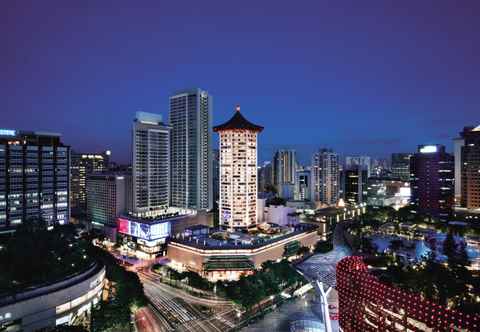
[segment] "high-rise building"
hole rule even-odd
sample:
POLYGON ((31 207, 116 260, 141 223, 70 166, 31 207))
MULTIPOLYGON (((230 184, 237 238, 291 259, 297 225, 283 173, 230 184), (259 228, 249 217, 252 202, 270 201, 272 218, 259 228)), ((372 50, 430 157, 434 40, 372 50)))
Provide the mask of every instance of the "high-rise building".
MULTIPOLYGON (((455 205, 461 205, 462 187, 462 149, 465 141, 463 137, 459 137, 454 139, 454 166, 455 188, 454 192, 455 198, 455 205)), ((462 135, 462 133, 459 134, 462 135)))
POLYGON ((480 125, 475 128, 469 127, 465 128, 461 134, 461 136, 464 140, 464 144, 461 148, 461 206, 470 209, 480 209, 480 125))
POLYGON ((19 131, 7 129, 0 129, 0 231, 13 228, 28 220, 43 220, 49 227, 55 223, 63 224, 68 223, 70 218, 69 195, 70 186, 69 181, 70 147, 65 145, 61 141, 61 135, 52 133, 19 131))
POLYGON ((169 206, 170 178, 170 132, 171 128, 163 123, 161 115, 142 112, 137 112, 133 127, 133 171, 132 175, 133 179, 133 203, 135 212, 142 212, 167 207, 169 206))
POLYGON ((410 159, 411 181, 411 187, 412 195, 411 204, 416 208, 418 213, 426 214, 446 222, 452 210, 454 199, 454 160, 453 156, 445 152, 445 147, 441 145, 420 145, 417 152, 410 159))
POLYGON ((220 191, 219 214, 220 226, 229 230, 245 230, 255 226, 257 222, 257 134, 262 131, 263 127, 254 124, 245 119, 240 112, 240 107, 237 105, 235 113, 230 120, 213 128, 214 131, 219 133, 220 157, 220 191))
POLYGON ((258 167, 258 192, 262 192, 266 191, 269 187, 273 186, 273 170, 272 163, 269 161, 265 162, 264 162, 262 166, 258 167))
POLYGON ((344 178, 343 182, 344 186, 343 190, 342 190, 345 202, 352 204, 361 204, 366 202, 367 190, 368 171, 359 167, 353 166, 353 169, 347 169, 342 171, 342 175, 344 178))
POLYGON ((372 166, 371 157, 367 156, 347 156, 345 159, 345 168, 347 169, 351 169, 360 168, 358 169, 366 170, 369 177, 371 174, 371 170, 372 166))
POLYGON ((293 198, 294 187, 295 183, 296 167, 297 169, 296 160, 296 154, 295 150, 279 150, 275 153, 272 164, 273 170, 273 184, 277 189, 279 196, 284 198, 289 199, 293 198))
POLYGON ((314 201, 322 204, 331 205, 336 204, 339 198, 339 159, 338 154, 334 153, 331 149, 321 149, 313 155, 312 160, 312 197, 314 201))
POLYGON ((219 198, 219 150, 217 149, 213 149, 212 152, 212 185, 213 199, 214 203, 218 202, 219 198))
POLYGON ((70 173, 70 198, 72 215, 80 215, 87 212, 86 193, 86 180, 88 175, 97 172, 105 171, 108 167, 109 163, 110 151, 106 151, 102 153, 79 153, 72 150, 71 154, 70 173))
POLYGON ((403 181, 410 181, 410 159, 413 154, 407 153, 393 153, 391 156, 391 167, 392 177, 401 179, 403 181))
POLYGON ((296 174, 295 188, 295 192, 294 199, 302 201, 311 201, 311 191, 312 193, 311 184, 312 179, 311 175, 312 173, 310 167, 304 167, 297 169, 296 174))
POLYGON ((121 214, 132 210, 130 196, 128 193, 132 190, 131 185, 131 174, 127 173, 113 172, 90 173, 87 177, 86 191, 87 193, 88 220, 92 223, 93 227, 108 231, 107 229, 112 229, 116 226, 117 218, 121 214))
POLYGON ((171 168, 170 191, 171 206, 193 209, 209 210, 213 208, 211 135, 212 97, 207 92, 199 89, 181 91, 170 97, 170 111, 171 141, 171 168))

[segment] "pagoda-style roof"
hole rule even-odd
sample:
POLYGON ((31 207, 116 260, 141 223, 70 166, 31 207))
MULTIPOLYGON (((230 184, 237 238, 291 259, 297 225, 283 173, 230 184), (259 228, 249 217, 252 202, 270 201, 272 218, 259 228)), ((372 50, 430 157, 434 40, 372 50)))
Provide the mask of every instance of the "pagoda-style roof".
POLYGON ((235 113, 231 119, 224 123, 213 127, 214 132, 229 130, 246 130, 259 132, 263 130, 264 128, 248 121, 240 112, 240 106, 237 106, 235 113))

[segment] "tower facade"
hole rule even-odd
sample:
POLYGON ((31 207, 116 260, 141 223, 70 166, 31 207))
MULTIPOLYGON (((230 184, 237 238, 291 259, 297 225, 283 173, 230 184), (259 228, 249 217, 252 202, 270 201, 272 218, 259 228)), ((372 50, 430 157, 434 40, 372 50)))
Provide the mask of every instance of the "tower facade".
POLYGON ((163 123, 161 115, 142 112, 137 112, 133 127, 133 188, 133 207, 136 212, 142 212, 170 206, 169 205, 170 169, 170 132, 171 128, 163 123))
POLYGON ((219 218, 220 226, 230 231, 237 230, 246 230, 256 225, 257 221, 257 134, 262 131, 263 127, 254 124, 245 119, 240 112, 240 107, 237 106, 234 116, 228 121, 220 125, 214 127, 213 130, 219 134, 219 145, 220 159, 219 163, 220 179, 219 218))
POLYGON ((445 152, 445 147, 441 145, 419 145, 418 152, 413 155, 410 160, 411 180, 410 179, 412 193, 411 200, 411 204, 417 209, 418 213, 426 214, 437 218, 442 221, 447 221, 452 210, 454 199, 454 160, 453 156, 445 152))
POLYGON ((195 209, 210 210, 213 206, 212 173, 211 127, 212 97, 205 91, 198 89, 180 91, 170 98, 170 125, 172 129, 171 134, 171 173, 170 190, 172 206, 195 209))
POLYGON ((313 155, 312 160, 312 196, 313 200, 322 204, 331 205, 336 204, 339 198, 339 159, 338 154, 334 153, 331 149, 322 149, 313 155))
POLYGON ((480 126, 473 128, 465 128, 461 135, 464 140, 464 144, 461 148, 461 206, 470 209, 480 209, 480 126))
POLYGON ((275 154, 273 160, 273 183, 276 188, 280 196, 286 199, 292 199, 294 190, 296 171, 297 167, 296 158, 296 154, 295 150, 278 150, 275 154))

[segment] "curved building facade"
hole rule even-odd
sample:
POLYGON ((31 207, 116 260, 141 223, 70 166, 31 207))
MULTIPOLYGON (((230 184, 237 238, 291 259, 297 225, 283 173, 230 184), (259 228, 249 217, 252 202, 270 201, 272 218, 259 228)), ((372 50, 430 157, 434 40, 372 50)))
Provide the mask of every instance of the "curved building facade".
POLYGON ((357 256, 352 256, 342 259, 337 265, 337 288, 339 299, 340 325, 344 332, 355 331, 457 331, 480 331, 480 316, 464 314, 460 311, 450 310, 445 307, 424 299, 420 296, 380 282, 376 277, 370 274, 362 258, 357 256))
POLYGON ((69 325, 79 317, 90 311, 91 307, 100 301, 105 279, 105 267, 95 264, 88 269, 75 275, 54 283, 31 288, 14 296, 8 296, 0 297, 0 331, 5 331, 12 332, 19 331, 26 332, 53 327, 61 325, 69 325))

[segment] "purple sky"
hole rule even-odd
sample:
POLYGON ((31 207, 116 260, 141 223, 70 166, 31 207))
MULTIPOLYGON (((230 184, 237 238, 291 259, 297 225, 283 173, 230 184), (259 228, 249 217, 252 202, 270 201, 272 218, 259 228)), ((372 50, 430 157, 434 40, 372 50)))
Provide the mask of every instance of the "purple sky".
POLYGON ((0 1, 0 93, 1 127, 63 132, 65 142, 82 151, 112 149, 115 160, 129 162, 131 123, 137 110, 168 114, 168 95, 177 90, 190 87, 202 87, 214 96, 214 125, 231 117, 235 104, 241 104, 243 113, 248 119, 266 127, 260 138, 260 159, 269 159, 274 149, 281 147, 297 148, 302 161, 306 161, 314 149, 326 146, 345 154, 367 154, 386 157, 390 152, 412 151, 421 143, 443 143, 451 151, 451 140, 466 125, 480 125, 480 2, 476 1, 237 1, 79 1, 0 1))

